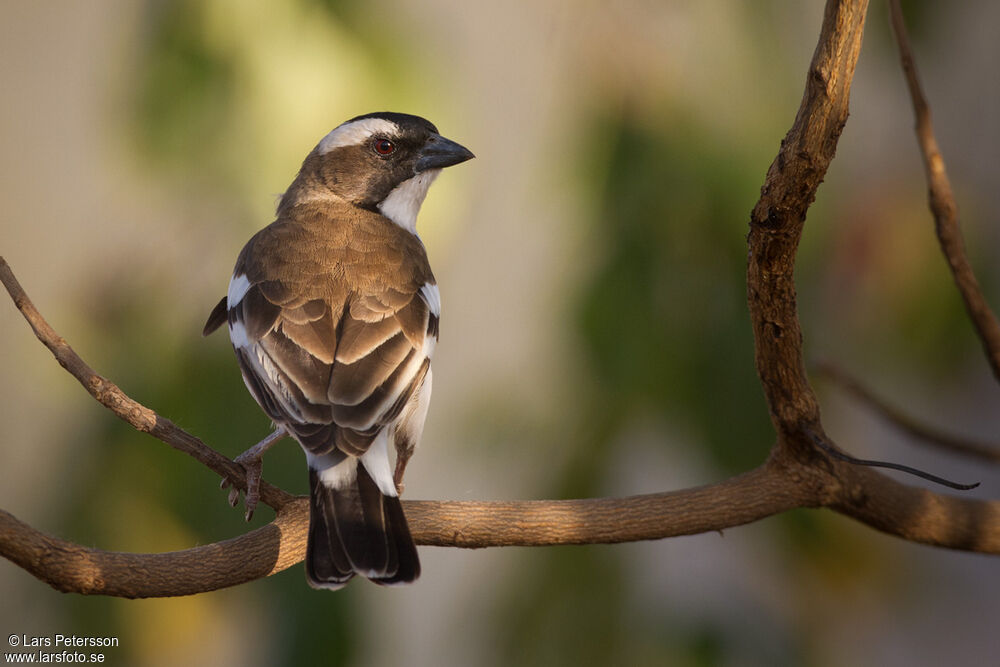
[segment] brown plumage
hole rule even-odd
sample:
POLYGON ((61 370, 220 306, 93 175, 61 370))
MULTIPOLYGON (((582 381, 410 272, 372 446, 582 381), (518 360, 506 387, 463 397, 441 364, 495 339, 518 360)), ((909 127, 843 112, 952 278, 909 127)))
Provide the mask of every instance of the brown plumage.
POLYGON ((311 585, 337 589, 358 572, 382 584, 413 581, 419 574, 419 561, 397 495, 405 466, 420 437, 430 395, 430 361, 438 335, 440 308, 436 283, 423 244, 415 233, 415 216, 430 184, 439 169, 473 157, 466 149, 439 136, 431 123, 413 116, 383 113, 354 118, 331 132, 306 159, 301 170, 279 204, 277 220, 253 236, 239 255, 227 297, 213 310, 205 327, 206 335, 226 321, 247 387, 267 415, 301 443, 309 462, 312 507, 306 566, 311 585), (388 448, 396 451, 396 471, 389 472, 388 448))

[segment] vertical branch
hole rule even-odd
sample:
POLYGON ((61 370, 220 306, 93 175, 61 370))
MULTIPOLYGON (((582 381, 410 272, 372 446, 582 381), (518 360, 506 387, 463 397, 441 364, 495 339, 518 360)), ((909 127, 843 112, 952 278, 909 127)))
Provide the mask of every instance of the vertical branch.
POLYGON ((808 209, 835 153, 838 140, 847 119, 850 88, 862 40, 868 0, 828 0, 818 44, 808 72, 804 95, 793 125, 783 140, 778 154, 768 171, 759 200, 751 213, 747 278, 748 302, 755 339, 755 361, 772 418, 779 435, 779 452, 807 427, 814 432, 820 431, 819 404, 806 376, 793 273, 796 253, 808 209))
POLYGON ((891 21, 914 110, 917 138, 923 158, 929 194, 929 204, 935 223, 935 228, 941 248, 973 324, 978 334, 995 377, 1000 381, 1000 324, 985 299, 968 259, 963 238, 958 221, 957 206, 933 129, 930 109, 920 83, 899 1, 889 0, 891 21))

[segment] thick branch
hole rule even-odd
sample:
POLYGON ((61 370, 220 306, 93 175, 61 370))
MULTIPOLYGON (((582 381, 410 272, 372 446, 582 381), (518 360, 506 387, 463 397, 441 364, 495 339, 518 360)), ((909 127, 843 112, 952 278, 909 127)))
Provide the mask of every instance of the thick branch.
POLYGON ((502 546, 540 546, 582 544, 607 544, 656 539, 714 531, 746 524, 787 510, 817 503, 816 489, 790 481, 782 472, 764 466, 719 483, 676 491, 619 498, 502 502, 404 501, 404 507, 417 544, 471 548, 502 546))
POLYGON ((842 490, 828 506, 838 512, 862 522, 881 531, 910 541, 954 549, 986 553, 1000 554, 1000 501, 986 501, 954 497, 903 484, 868 468, 838 462, 834 473, 842 482, 842 490))
POLYGON ((820 37, 809 68, 804 95, 795 120, 766 176, 759 200, 752 211, 748 238, 749 252, 747 276, 748 302, 755 338, 756 364, 774 424, 779 434, 779 446, 790 446, 796 440, 806 441, 795 437, 805 426, 819 432, 819 404, 807 378, 802 349, 802 332, 798 317, 793 273, 796 253, 808 209, 834 155, 839 137, 847 119, 850 87, 862 41, 867 0, 843 1, 829 0, 826 6, 820 37))
POLYGON ((760 198, 751 214, 747 279, 749 309, 755 337, 755 361, 778 437, 771 459, 775 465, 806 466, 810 471, 826 470, 831 480, 822 504, 884 531, 909 539, 952 548, 982 549, 993 552, 1000 546, 1000 503, 958 499, 898 483, 870 469, 833 460, 813 447, 812 436, 824 437, 818 402, 806 376, 801 328, 798 317, 794 281, 794 263, 807 212, 830 163, 848 116, 850 87, 862 41, 867 0, 827 0, 819 43, 813 56, 801 105, 793 124, 767 174, 760 198))
MULTIPOLYGON (((480 502, 404 501, 404 509, 417 544, 471 548, 498 546, 532 546, 626 542, 708 532, 745 524, 800 506, 815 504, 815 487, 792 483, 783 472, 763 467, 717 484, 674 492, 620 498, 553 501, 480 502)), ((60 591, 132 597, 185 595, 235 585, 278 572, 303 560, 308 520, 308 499, 298 498, 285 504, 271 524, 233 539, 182 551, 157 554, 117 553, 83 547, 41 533, 0 510, 0 553, 60 591)))
MULTIPOLYGON (((468 548, 613 543, 705 533, 748 523, 794 508, 825 505, 885 532, 917 542, 981 552, 1000 553, 1000 503, 960 500, 900 484, 874 471, 838 463, 837 482, 833 487, 824 475, 811 468, 782 469, 772 464, 714 485, 672 492, 622 498, 554 501, 476 502, 404 501, 404 508, 417 544, 468 548)), ((80 546, 44 534, 0 510, 0 554, 60 591, 134 598, 185 595, 237 585, 278 572, 302 561, 309 518, 307 498, 297 498, 283 506, 274 522, 236 538, 182 551, 154 554, 109 552, 80 546)))
POLYGON ((923 158, 929 194, 929 205, 934 218, 936 232, 943 253, 995 376, 1000 381, 1000 324, 985 299, 968 258, 958 219, 957 205, 934 133, 929 105, 923 93, 909 41, 899 0, 890 0, 889 5, 892 24, 915 115, 917 137, 923 158))
POLYGON ((188 595, 240 584, 278 572, 302 560, 304 555, 308 521, 307 501, 298 498, 285 504, 270 524, 233 539, 175 552, 159 553, 129 553, 104 551, 82 546, 41 533, 0 509, 0 554, 59 591, 133 598, 188 595))

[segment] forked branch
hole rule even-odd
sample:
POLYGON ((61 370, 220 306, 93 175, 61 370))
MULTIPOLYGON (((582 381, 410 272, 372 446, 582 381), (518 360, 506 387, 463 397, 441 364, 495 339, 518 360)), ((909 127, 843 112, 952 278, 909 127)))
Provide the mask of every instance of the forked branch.
MULTIPOLYGON (((404 501, 404 508, 417 544, 471 548, 497 546, 614 543, 716 531, 744 524, 797 507, 826 507, 908 540, 952 548, 1000 554, 1000 502, 961 499, 902 484, 875 471, 834 459, 813 444, 812 437, 823 437, 818 404, 805 373, 793 278, 794 261, 807 210, 833 156, 847 115, 850 86, 861 43, 867 4, 866 0, 829 0, 799 113, 770 169, 751 218, 747 288, 756 344, 757 367, 778 437, 765 465, 714 485, 626 498, 500 502, 404 501)), ((272 523, 230 540, 177 552, 159 554, 112 553, 75 545, 42 533, 0 511, 0 553, 59 590, 130 597, 185 595, 239 584, 285 569, 303 558, 308 520, 308 502, 269 485, 262 485, 262 500, 276 509, 278 515, 272 523)), ((40 340, 98 401, 129 423, 193 457, 239 486, 244 482, 239 466, 131 398, 87 366, 41 317, 1 258, 0 279, 40 340)))

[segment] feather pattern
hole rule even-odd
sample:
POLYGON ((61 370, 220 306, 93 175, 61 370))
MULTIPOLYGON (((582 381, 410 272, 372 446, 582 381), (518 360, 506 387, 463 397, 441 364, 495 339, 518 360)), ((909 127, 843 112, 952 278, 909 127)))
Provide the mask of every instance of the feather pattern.
POLYGON ((440 294, 415 227, 417 214, 432 181, 442 169, 475 157, 466 148, 439 135, 433 124, 418 116, 381 112, 355 117, 334 129, 311 152, 278 204, 276 221, 253 236, 238 257, 226 297, 214 308, 203 331, 207 335, 226 322, 246 386, 267 415, 300 442, 309 464, 311 496, 306 568, 310 585, 338 589, 358 572, 380 584, 407 583, 419 576, 420 565, 398 496, 405 468, 422 432, 431 392, 431 359, 439 332, 440 294), (390 468, 389 447, 396 451, 395 471, 390 468))
MULTIPOLYGON (((231 337, 247 387, 270 418, 290 431, 311 457, 312 515, 309 543, 323 546, 310 552, 307 569, 311 583, 321 587, 339 587, 358 571, 383 584, 410 581, 420 569, 396 493, 385 446, 368 454, 377 441, 410 451, 418 438, 429 397, 428 373, 438 317, 437 287, 420 239, 377 213, 337 202, 311 202, 291 208, 250 240, 236 262, 230 294, 240 298, 225 303, 231 337), (347 473, 324 474, 326 467, 346 466, 347 473)), ((214 311, 207 328, 222 315, 214 311)))
MULTIPOLYGON (((242 326, 242 334, 233 338, 245 353, 240 357, 245 375, 254 375, 255 394, 266 393, 261 402, 271 418, 293 432, 315 430, 316 425, 332 425, 326 443, 310 439, 312 453, 323 453, 337 447, 337 431, 345 429, 361 432, 388 426, 394 417, 392 408, 401 397, 411 395, 421 377, 431 316, 423 287, 435 284, 420 240, 374 213, 345 205, 333 215, 329 207, 304 206, 291 209, 294 215, 280 219, 257 234, 245 248, 234 271, 234 281, 250 283, 239 302, 227 305, 231 333, 242 326), (392 248, 393 263, 380 259, 381 248, 392 248), (288 256, 289 240, 295 239, 296 256, 288 256), (307 280, 317 274, 326 280, 307 280), (330 221, 344 220, 342 224, 331 225, 330 221), (386 273, 387 262, 395 270, 386 273), (304 257, 300 249, 310 249, 304 257)), ((355 450, 360 439, 347 436, 355 450)))

